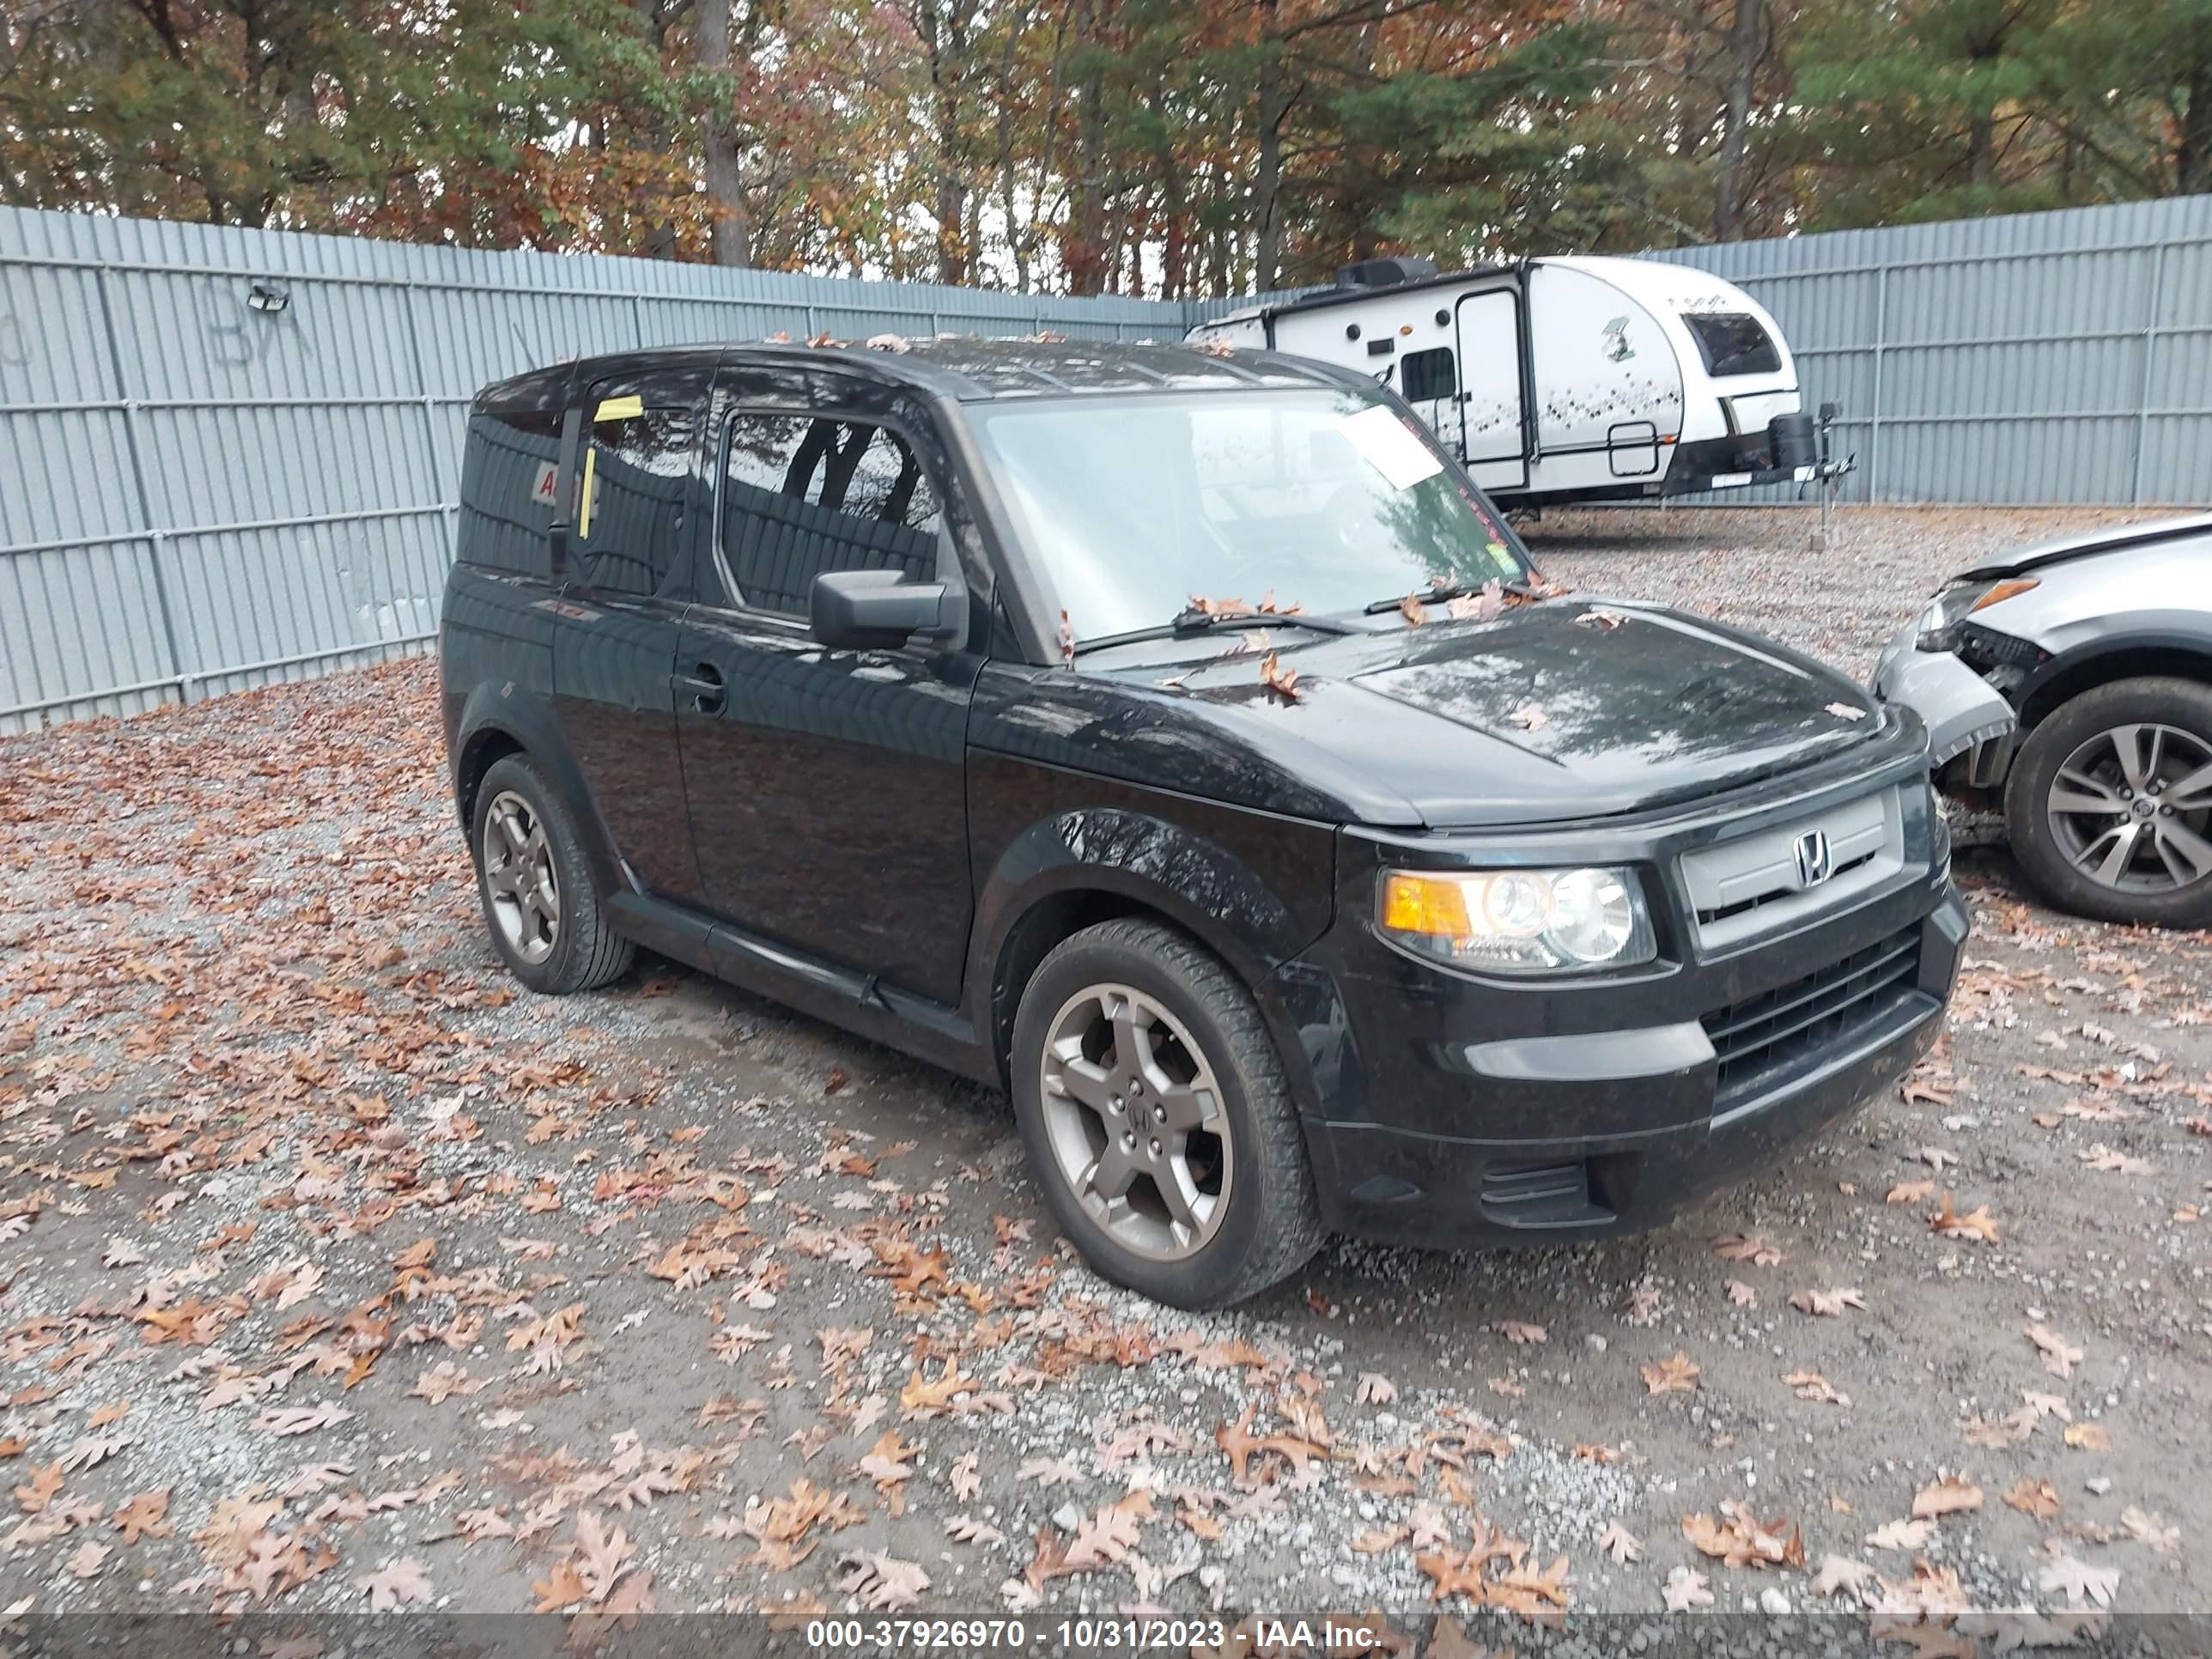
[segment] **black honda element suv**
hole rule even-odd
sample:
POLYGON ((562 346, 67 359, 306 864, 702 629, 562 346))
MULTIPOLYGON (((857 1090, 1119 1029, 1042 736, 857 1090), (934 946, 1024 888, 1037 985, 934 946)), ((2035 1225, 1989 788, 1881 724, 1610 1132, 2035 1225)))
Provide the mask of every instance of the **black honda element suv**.
POLYGON ((1169 346, 943 339, 880 349, 752 345, 637 351, 533 372, 486 389, 473 404, 441 639, 443 721, 491 943, 526 986, 574 993, 622 975, 639 945, 1010 1092, 1035 1175, 1060 1227, 1104 1276, 1185 1307, 1240 1299, 1293 1271, 1330 1230, 1444 1246, 1571 1239, 1647 1227, 1889 1085, 1935 1039, 1966 931, 1917 722, 1816 663, 1760 638, 1655 605, 1565 594, 1540 579, 1498 514, 1394 393, 1351 373, 1277 355, 1169 346))

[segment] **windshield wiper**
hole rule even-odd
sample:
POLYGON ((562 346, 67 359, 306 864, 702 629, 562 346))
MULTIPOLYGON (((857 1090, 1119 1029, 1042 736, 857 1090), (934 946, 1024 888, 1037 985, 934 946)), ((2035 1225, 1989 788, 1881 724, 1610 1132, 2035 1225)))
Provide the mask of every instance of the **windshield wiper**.
MULTIPOLYGON (((1456 580, 1416 591, 1410 594, 1378 599, 1362 607, 1364 615, 1378 615, 1398 610, 1408 597, 1425 605, 1479 595, 1490 583, 1474 585, 1456 580)), ((1501 594, 1512 596, 1510 603, 1527 603, 1549 596, 1557 591, 1517 578, 1511 581, 1498 581, 1501 594)))
POLYGON ((1316 617, 1303 612, 1205 611, 1194 606, 1186 608, 1168 623, 1081 641, 1074 648, 1074 654, 1132 643, 1193 635, 1212 630, 1276 627, 1297 627, 1328 635, 1343 635, 1353 630, 1345 623, 1316 617))

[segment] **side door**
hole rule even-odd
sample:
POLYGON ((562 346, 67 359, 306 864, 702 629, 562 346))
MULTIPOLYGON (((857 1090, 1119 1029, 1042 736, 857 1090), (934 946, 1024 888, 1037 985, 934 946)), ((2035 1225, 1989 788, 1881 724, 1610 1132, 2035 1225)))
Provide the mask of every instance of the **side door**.
POLYGON ((694 844, 709 906, 734 928, 950 1006, 958 1002, 972 906, 964 780, 966 724, 984 636, 971 616, 961 637, 884 650, 827 650, 809 632, 811 582, 830 570, 887 569, 977 592, 963 573, 955 532, 968 519, 947 489, 952 470, 927 407, 909 392, 830 369, 749 368, 726 376, 718 399, 714 453, 717 504, 702 596, 685 620, 678 670, 681 748, 694 844))
POLYGON ((1462 294, 1455 307, 1455 331, 1458 348, 1462 456, 1474 481, 1485 489, 1510 490, 1528 487, 1531 459, 1528 417, 1528 318, 1524 295, 1517 281, 1462 294))
POLYGON ((583 384, 579 392, 580 437, 574 462, 574 507, 566 547, 568 579, 557 612, 553 678, 556 711, 590 793, 621 856, 650 890, 696 904, 702 888, 692 850, 678 744, 672 675, 708 500, 703 466, 712 367, 708 364, 627 372, 583 384))

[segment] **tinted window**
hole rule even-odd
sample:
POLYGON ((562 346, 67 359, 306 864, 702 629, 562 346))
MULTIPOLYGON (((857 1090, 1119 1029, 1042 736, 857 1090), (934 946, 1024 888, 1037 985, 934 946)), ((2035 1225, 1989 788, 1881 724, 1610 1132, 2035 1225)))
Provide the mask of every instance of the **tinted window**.
POLYGON ((941 514, 934 491, 908 444, 892 430, 868 424, 781 414, 739 413, 731 418, 725 435, 720 535, 724 562, 744 605, 799 618, 809 615, 812 580, 826 571, 895 568, 915 581, 933 580, 938 571, 941 514))
POLYGON ((547 535, 555 507, 561 416, 556 408, 518 410, 479 410, 470 417, 460 490, 456 556, 464 562, 550 579, 550 557, 547 535))
POLYGON ((1408 354, 1401 362, 1402 395, 1409 401, 1419 401, 1451 397, 1456 391, 1454 356, 1449 348, 1437 348, 1408 354))
POLYGON ((589 447, 585 465, 592 486, 589 511, 579 506, 574 541, 576 569, 587 584, 602 591, 641 596, 655 594, 668 577, 678 551, 699 417, 693 407, 647 407, 641 399, 600 399, 586 406, 586 416, 636 405, 638 413, 588 421, 589 447))
POLYGON ((1698 344, 1707 371, 1716 377, 1779 371, 1781 365, 1777 348, 1759 321, 1746 313, 1686 313, 1682 316, 1698 344))

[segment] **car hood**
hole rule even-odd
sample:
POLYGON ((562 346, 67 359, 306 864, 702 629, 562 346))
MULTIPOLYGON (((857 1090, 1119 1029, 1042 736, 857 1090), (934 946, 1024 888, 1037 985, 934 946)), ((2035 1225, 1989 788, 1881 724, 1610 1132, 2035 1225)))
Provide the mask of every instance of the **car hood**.
MULTIPOLYGON (((1553 821, 1623 813, 1680 801, 1820 761, 1869 740, 1889 725, 1863 690, 1837 672, 1752 635, 1660 608, 1576 599, 1519 608, 1491 623, 1443 622, 1295 645, 1291 633, 1267 638, 1297 678, 1291 701, 1261 684, 1258 653, 1218 657, 1168 681, 1164 691, 1215 744, 1220 779, 1189 756, 1180 776, 1152 780, 1218 795, 1221 780, 1250 776, 1256 757, 1296 781, 1285 798, 1253 803, 1294 811, 1317 798, 1353 821, 1438 828, 1553 821)), ((1161 686, 1158 663, 1115 675, 1150 689, 1161 686)), ((1181 748, 1155 741, 1155 756, 1181 748)))
POLYGON ((2201 514, 2088 532, 2076 536, 2050 540, 2002 553, 1957 574, 1953 580, 2002 577, 2082 557, 2153 546, 2161 543, 2198 538, 2212 538, 2212 514, 2201 514))

